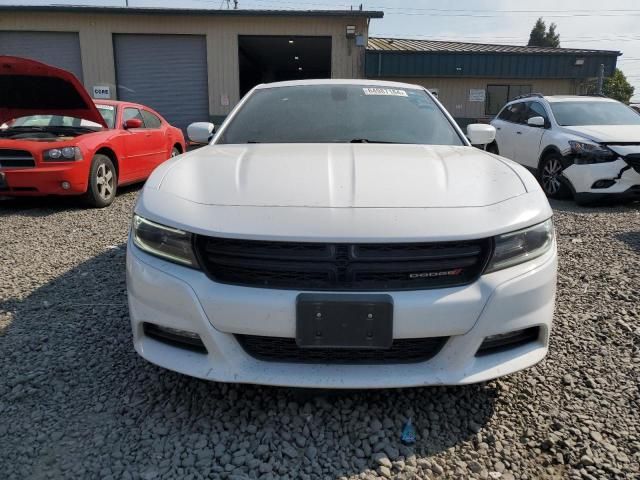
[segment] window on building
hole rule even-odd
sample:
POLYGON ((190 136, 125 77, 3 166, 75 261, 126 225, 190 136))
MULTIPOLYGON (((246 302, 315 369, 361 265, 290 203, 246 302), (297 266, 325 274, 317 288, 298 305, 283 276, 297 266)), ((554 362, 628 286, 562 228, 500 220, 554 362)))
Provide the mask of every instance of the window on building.
POLYGON ((496 115, 506 103, 521 95, 527 94, 531 93, 532 89, 531 85, 488 85, 485 107, 485 115, 496 115))

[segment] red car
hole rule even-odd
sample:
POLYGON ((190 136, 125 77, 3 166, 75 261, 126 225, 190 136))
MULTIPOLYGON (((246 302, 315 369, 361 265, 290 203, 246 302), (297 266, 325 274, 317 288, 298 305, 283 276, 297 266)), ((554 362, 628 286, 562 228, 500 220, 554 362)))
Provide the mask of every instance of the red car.
POLYGON ((151 108, 134 103, 92 99, 75 76, 68 72, 39 62, 16 57, 0 56, 0 196, 70 195, 83 195, 88 204, 95 207, 108 206, 115 197, 117 186, 144 181, 160 163, 185 151, 185 140, 181 130, 172 126, 151 108))

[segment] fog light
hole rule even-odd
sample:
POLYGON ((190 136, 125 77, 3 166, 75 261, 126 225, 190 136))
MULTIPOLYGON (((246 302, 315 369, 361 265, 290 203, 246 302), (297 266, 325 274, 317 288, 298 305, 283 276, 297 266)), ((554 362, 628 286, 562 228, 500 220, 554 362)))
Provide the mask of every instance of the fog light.
POLYGON ((182 330, 158 325, 150 323, 143 323, 143 330, 145 335, 156 340, 175 346, 205 353, 207 353, 206 347, 197 333, 182 330))
POLYGON ((530 328, 524 329, 502 334, 493 335, 486 337, 475 355, 479 356, 491 354, 518 347, 537 340, 539 337, 540 327, 532 327, 530 328))
POLYGON ((615 180, 609 179, 605 179, 607 180, 599 180, 595 182, 594 183, 591 188, 596 189, 601 189, 608 188, 613 185, 615 184, 615 180))
POLYGON ((62 189, 67 190, 69 190, 71 186, 69 182, 65 181, 64 180, 61 184, 62 189))

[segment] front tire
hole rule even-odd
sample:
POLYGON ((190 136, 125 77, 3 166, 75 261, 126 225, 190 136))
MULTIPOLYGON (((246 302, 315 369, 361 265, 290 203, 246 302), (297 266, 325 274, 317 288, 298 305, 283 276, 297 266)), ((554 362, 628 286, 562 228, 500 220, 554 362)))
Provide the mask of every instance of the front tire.
POLYGON ((181 154, 180 150, 176 147, 173 147, 170 156, 170 158, 172 158, 181 154))
POLYGON ((565 199, 571 197, 571 191, 562 176, 562 172, 564 168, 562 164, 562 159, 559 155, 553 154, 544 158, 540 165, 539 174, 539 181, 547 197, 557 199, 565 199))
POLYGON ((96 208, 103 208, 111 204, 115 198, 117 187, 117 173, 113 164, 110 158, 101 154, 96 154, 93 159, 90 169, 88 187, 85 199, 86 203, 91 207, 96 208))
POLYGON ((497 143, 495 141, 493 142, 487 146, 486 151, 493 154, 498 155, 499 155, 499 151, 497 143))

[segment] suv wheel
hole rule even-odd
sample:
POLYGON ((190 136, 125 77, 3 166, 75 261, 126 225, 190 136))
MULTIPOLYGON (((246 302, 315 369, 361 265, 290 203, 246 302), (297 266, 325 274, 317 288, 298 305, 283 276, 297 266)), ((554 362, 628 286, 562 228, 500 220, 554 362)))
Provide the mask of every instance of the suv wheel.
POLYGON ((561 156, 553 154, 546 157, 541 163, 539 172, 539 180, 546 195, 550 198, 560 199, 569 197, 571 193, 562 176, 563 168, 561 156))

